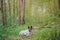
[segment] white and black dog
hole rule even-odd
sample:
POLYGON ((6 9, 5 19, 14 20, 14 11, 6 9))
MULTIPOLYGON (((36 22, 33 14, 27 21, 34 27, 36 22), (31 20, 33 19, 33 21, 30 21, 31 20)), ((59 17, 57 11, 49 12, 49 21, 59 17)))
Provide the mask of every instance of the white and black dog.
POLYGON ((32 30, 32 26, 28 26, 28 29, 27 30, 23 30, 19 32, 19 36, 29 36, 32 30))

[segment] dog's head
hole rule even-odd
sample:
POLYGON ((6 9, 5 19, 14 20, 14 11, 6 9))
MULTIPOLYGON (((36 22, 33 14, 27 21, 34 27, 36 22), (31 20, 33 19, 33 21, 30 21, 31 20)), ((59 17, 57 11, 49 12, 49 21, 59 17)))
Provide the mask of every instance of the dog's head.
POLYGON ((28 26, 28 29, 30 33, 32 29, 32 26, 28 26))

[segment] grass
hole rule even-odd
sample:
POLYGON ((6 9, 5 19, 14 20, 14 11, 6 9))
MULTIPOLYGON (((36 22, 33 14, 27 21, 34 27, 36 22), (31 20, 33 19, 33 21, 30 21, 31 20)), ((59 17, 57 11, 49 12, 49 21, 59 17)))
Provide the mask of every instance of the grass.
MULTIPOLYGON (((39 29, 37 29, 39 31, 36 34, 33 34, 30 38, 30 39, 27 38, 23 38, 27 40, 60 40, 60 26, 59 25, 60 23, 59 23, 60 21, 59 21, 60 19, 57 17, 54 16, 53 18, 50 18, 53 19, 54 21, 50 20, 49 21, 47 20, 47 22, 44 22, 44 24, 43 23, 41 23, 42 25, 41 26, 43 27, 47 25, 44 25, 44 24, 47 24, 48 25, 48 27, 52 27, 52 28, 39 28, 39 29), (51 23, 48 23, 48 22, 51 21, 51 23), (53 24, 52 22, 54 22, 53 24), (56 27, 54 28, 54 27, 56 27), (55 17, 55 18, 54 17, 55 17), (48 24, 47 23, 48 23, 48 24)), ((24 30, 27 29, 27 28, 29 24, 21 25, 20 26, 19 25, 12 25, 10 26, 10 25, 7 25, 5 28, 4 26, 0 25, 0 35, 1 37, 0 38, 1 40, 3 40, 4 37, 2 35, 4 35, 7 36, 6 40, 11 40, 12 36, 13 38, 18 38, 19 37, 19 33, 21 30, 24 30), (2 39, 1 38, 2 38, 2 39)), ((34 24, 30 24, 34 26, 34 24)), ((49 18, 48 18, 49 19, 49 18)), ((44 19, 45 20, 45 19, 44 19)))
MULTIPOLYGON (((48 25, 48 27, 56 27, 56 28, 39 28, 39 29, 37 29, 39 31, 36 34, 34 34, 30 37, 30 39, 26 38, 26 40, 60 40, 60 26, 56 26, 56 25, 60 24, 59 22, 60 22, 60 18, 57 18, 60 17, 60 11, 58 11, 54 13, 50 13, 48 12, 46 14, 45 13, 44 14, 40 12, 43 12, 43 11, 39 12, 37 11, 39 6, 40 7, 43 8, 43 6, 42 6, 43 2, 46 4, 46 7, 48 7, 47 11, 50 8, 49 6, 52 6, 52 9, 49 10, 53 10, 53 5, 49 5, 50 1, 52 1, 52 0, 45 0, 45 1, 41 1, 39 0, 39 1, 36 1, 36 2, 38 5, 36 5, 37 7, 36 8, 33 6, 36 9, 34 10, 34 15, 33 16, 31 16, 32 11, 31 11, 31 4, 29 5, 29 3, 26 4, 26 7, 27 9, 26 9, 25 22, 26 22, 26 25, 20 25, 19 27, 18 25, 15 25, 15 22, 11 22, 12 20, 15 21, 16 19, 14 19, 14 14, 11 8, 11 15, 13 18, 12 17, 10 22, 10 18, 9 18, 8 14, 7 14, 7 24, 8 24, 7 26, 4 27, 4 26, 1 25, 2 22, 0 21, 1 23, 0 23, 0 40, 3 40, 4 38, 6 38, 6 40, 11 40, 11 38, 15 37, 16 38, 16 37, 19 37, 19 33, 21 30, 27 29, 28 25, 33 25, 33 26, 38 24, 41 25, 43 27, 45 26, 48 25), (52 24, 52 22, 56 22, 56 23, 52 24), (39 13, 43 14, 42 16, 40 14, 38 14, 39 13), (48 13, 50 14, 47 16, 48 13), (46 4, 47 2, 48 4, 46 4), (11 26, 10 24, 12 24, 11 26), (3 37, 5 35, 5 37, 3 37), (56 15, 54 16, 54 15, 56 15), (6 37, 7 36, 7 38, 6 37), (10 37, 12 37, 10 38, 10 37), (35 11, 36 11, 36 12, 35 11), (37 14, 37 15, 36 15, 37 14), (56 17, 57 16, 57 17, 56 17)), ((35 4, 34 2, 35 2, 35 0, 32 0, 32 3, 34 5, 35 4)), ((12 8, 12 4, 13 4, 11 0, 10 4, 12 8)), ((15 13, 15 18, 17 17, 17 13, 15 13)), ((8 10, 6 10, 6 13, 8 13, 8 10)), ((0 18, 2 18, 1 14, 0 14, 0 18)), ((16 24, 17 24, 17 21, 16 21, 16 24)), ((16 3, 15 4, 18 5, 16 3)), ((16 7, 15 10, 16 10, 16 7)), ((51 3, 53 3, 51 2, 51 3)), ((7 5, 7 6, 9 6, 7 5)), ((16 12, 18 12, 16 11, 16 12)), ((7 8, 8 9, 8 8, 7 8)))
MULTIPOLYGON (((59 23, 60 25, 59 21, 60 19, 57 18, 55 22, 53 23, 55 24, 49 23, 48 25, 47 23, 48 27, 53 27, 51 28, 42 28, 36 29, 39 31, 37 33, 32 35, 30 38, 31 39, 25 38, 23 39, 30 40, 60 40, 60 28, 59 23), (54 27, 55 27, 55 28, 54 29, 54 27)), ((6 40, 11 40, 13 36, 13 38, 18 38, 19 37, 19 33, 22 29, 23 30, 27 29, 28 25, 29 24, 24 24, 26 25, 19 25, 21 26, 15 25, 10 25, 12 26, 9 25, 5 27, 1 25, 0 26, 0 36, 1 36, 0 39, 3 40, 5 38, 1 35, 4 35, 7 36, 6 40)), ((43 27, 46 26, 46 25, 42 24, 41 26, 43 27)), ((34 26, 33 23, 32 25, 34 26)))
MULTIPOLYGON (((29 40, 59 40, 60 38, 60 27, 55 27, 57 28, 39 28, 37 33, 32 35, 30 38, 31 39, 26 38, 24 39, 29 40)), ((7 33, 8 37, 13 35, 13 37, 19 37, 19 32, 22 30, 27 29, 27 26, 29 25, 23 25, 25 26, 20 25, 22 26, 12 27, 5 28, 8 29, 6 31, 6 35, 7 33)), ((2 32, 3 32, 3 31, 2 30, 2 32)))

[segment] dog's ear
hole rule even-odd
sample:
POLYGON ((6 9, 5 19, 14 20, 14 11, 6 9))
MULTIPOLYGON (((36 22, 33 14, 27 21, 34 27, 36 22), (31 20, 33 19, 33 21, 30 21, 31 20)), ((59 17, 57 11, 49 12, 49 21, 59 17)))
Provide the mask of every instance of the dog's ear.
POLYGON ((32 30, 32 25, 31 28, 32 30))
POLYGON ((29 30, 29 25, 28 28, 29 30))

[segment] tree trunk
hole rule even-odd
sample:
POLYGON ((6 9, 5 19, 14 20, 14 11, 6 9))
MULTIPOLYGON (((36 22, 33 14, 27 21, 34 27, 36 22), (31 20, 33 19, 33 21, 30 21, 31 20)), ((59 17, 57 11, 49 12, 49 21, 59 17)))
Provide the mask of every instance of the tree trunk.
POLYGON ((8 0, 8 12, 10 23, 11 26, 11 11, 10 0, 8 0))
POLYGON ((60 0, 58 0, 59 6, 60 9, 60 0))
POLYGON ((1 0, 0 1, 0 11, 1 9, 1 0))
POLYGON ((7 23, 6 16, 6 5, 5 0, 1 0, 2 12, 2 20, 4 27, 7 23))
POLYGON ((21 23, 21 11, 20 0, 18 0, 18 20, 17 18, 18 21, 19 26, 21 23))
POLYGON ((25 24, 25 0, 22 0, 22 24, 25 24))
POLYGON ((16 16, 16 11, 17 13, 16 8, 16 1, 17 0, 13 1, 13 8, 14 18, 13 16, 14 20, 14 25, 16 25, 16 18, 15 20, 16 16))

